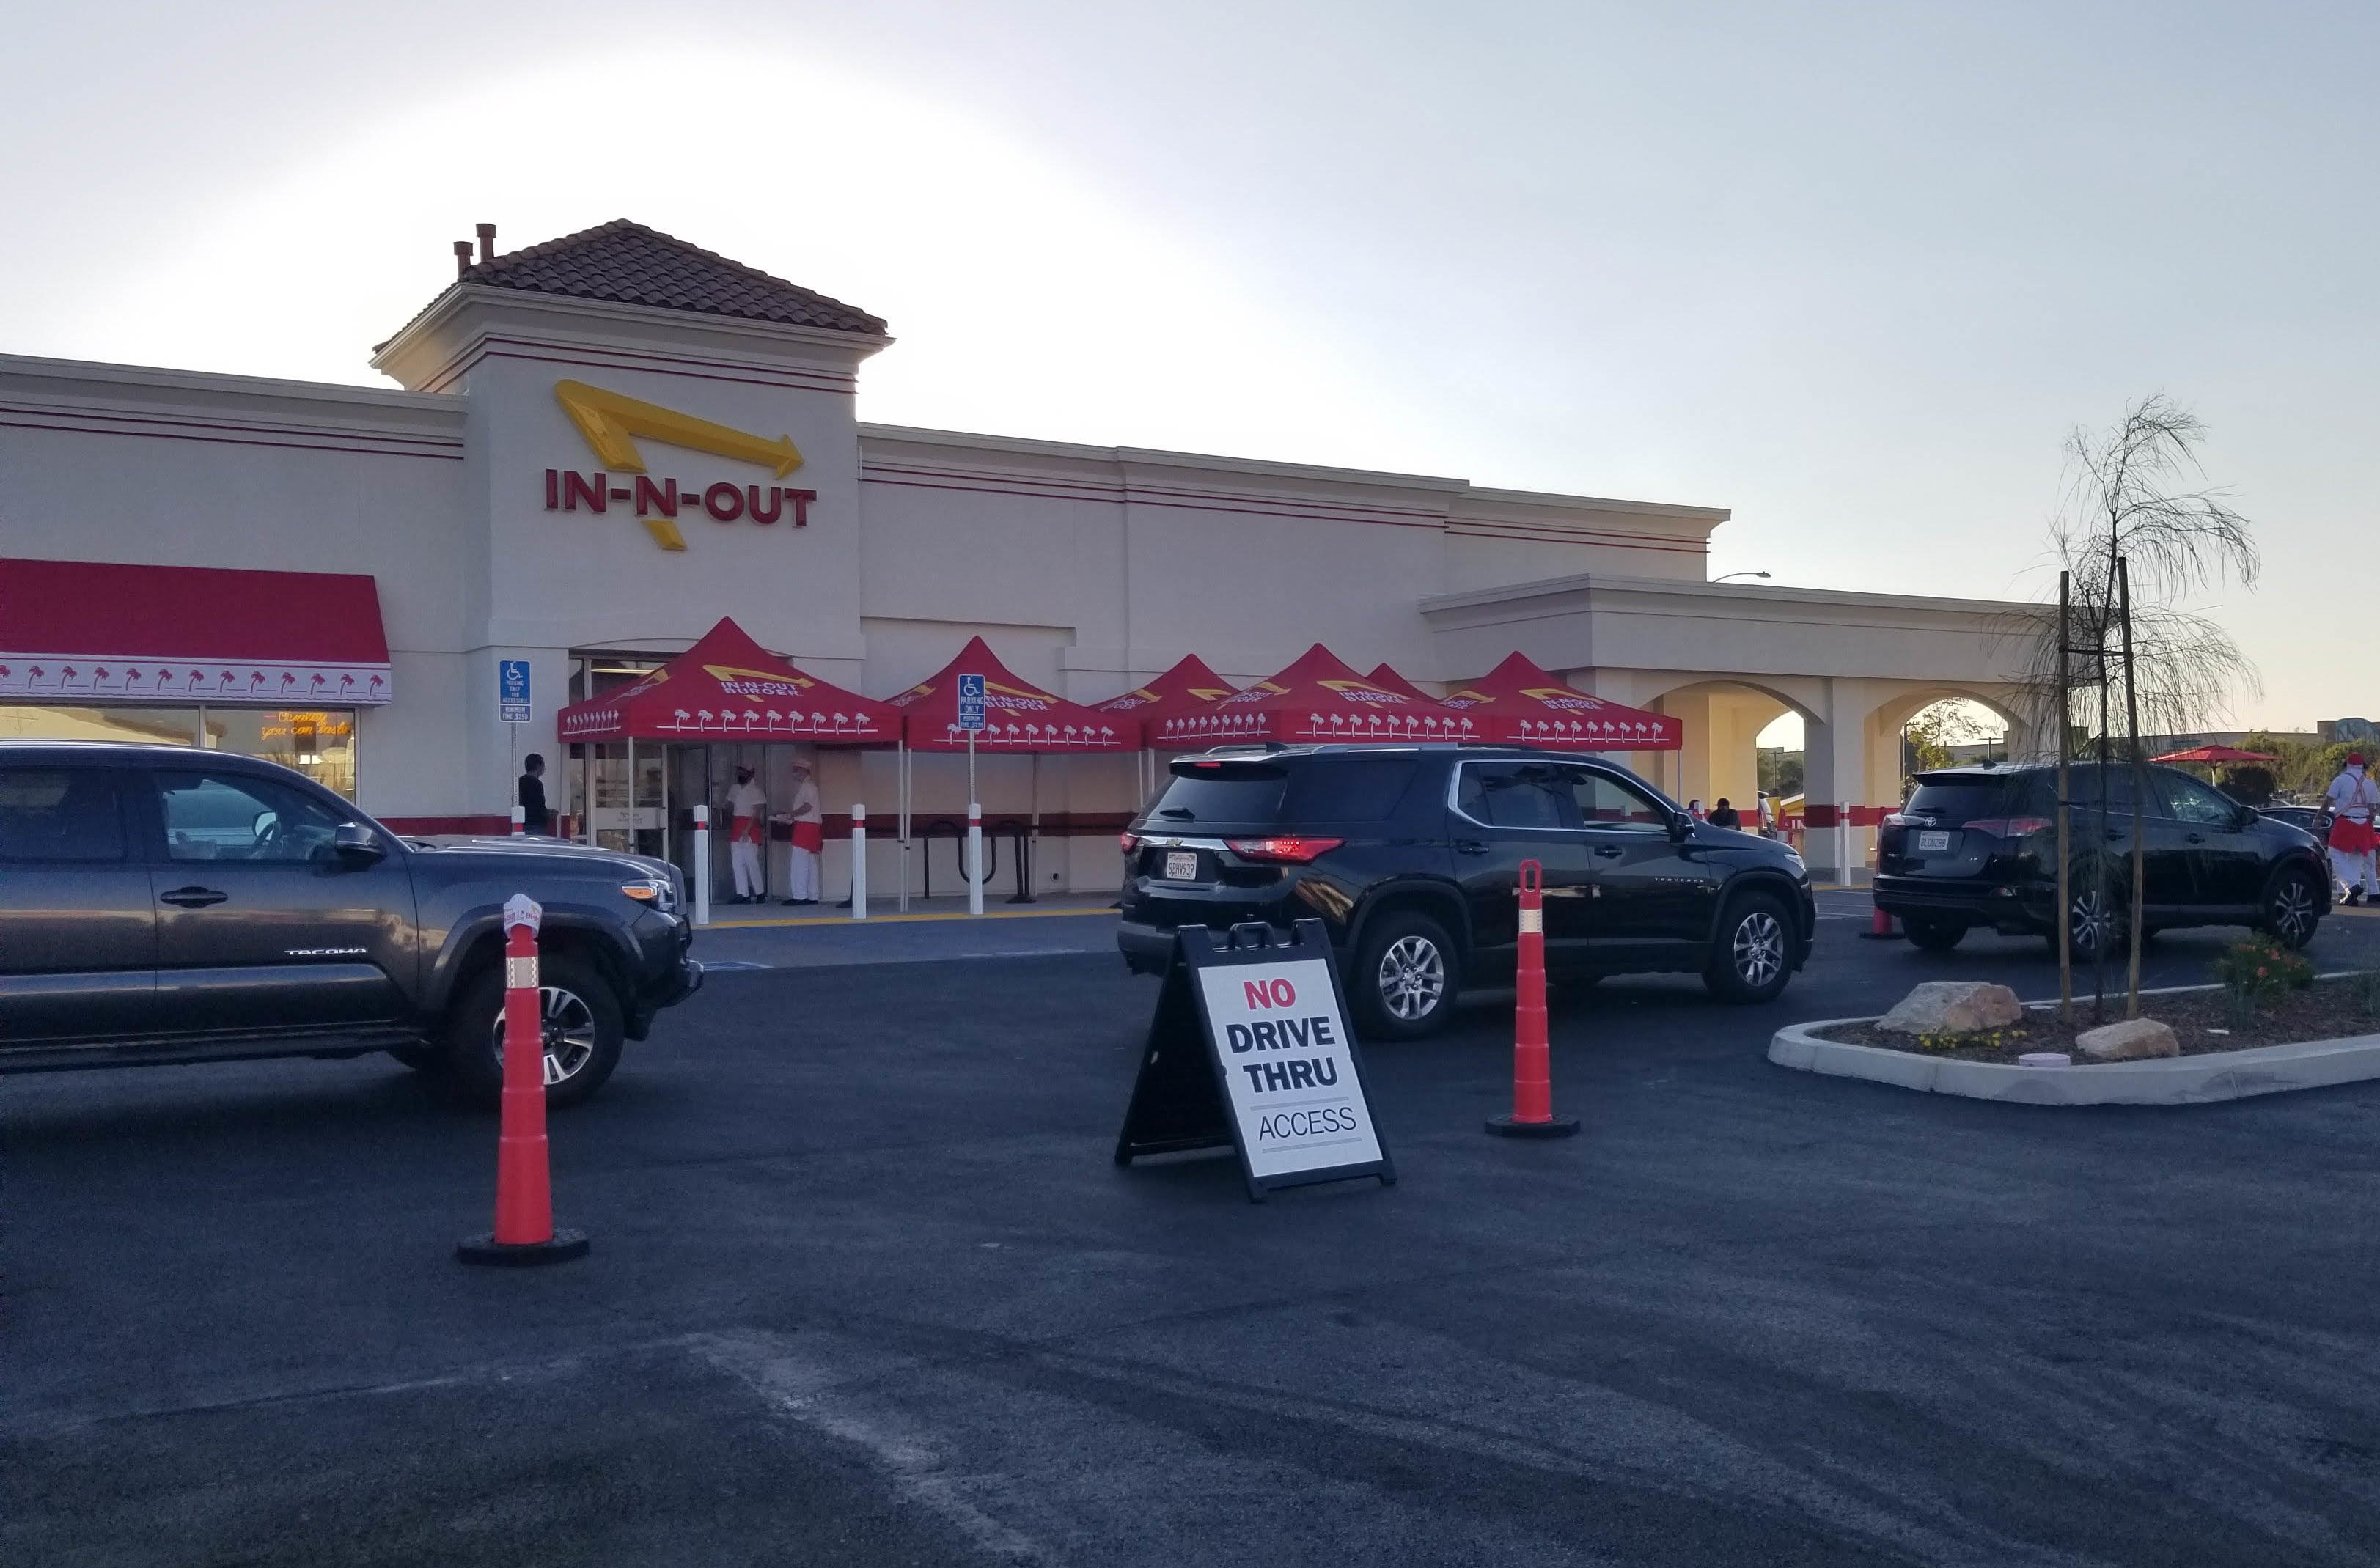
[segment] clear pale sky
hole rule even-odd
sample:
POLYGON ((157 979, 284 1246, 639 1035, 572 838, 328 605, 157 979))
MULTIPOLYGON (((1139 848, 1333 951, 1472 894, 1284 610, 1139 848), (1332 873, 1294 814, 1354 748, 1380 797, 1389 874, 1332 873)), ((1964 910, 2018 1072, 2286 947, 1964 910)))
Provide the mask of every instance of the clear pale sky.
POLYGON ((1990 597, 2040 597, 2064 432, 2161 389, 2213 425, 2206 466, 2259 527, 2267 575, 2214 602, 2265 675, 2235 718, 2284 727, 2380 710, 2374 451, 2380 6, 2246 4, 1739 5, 1071 2, 660 3, 107 4, 20 8, 6 25, 0 351, 374 383, 364 356, 452 277, 450 242, 492 219, 505 249, 626 215, 886 315, 899 342, 865 370, 860 414, 873 420, 1457 475, 1486 484, 1730 506, 1711 570, 1767 569, 1782 583, 1990 597))

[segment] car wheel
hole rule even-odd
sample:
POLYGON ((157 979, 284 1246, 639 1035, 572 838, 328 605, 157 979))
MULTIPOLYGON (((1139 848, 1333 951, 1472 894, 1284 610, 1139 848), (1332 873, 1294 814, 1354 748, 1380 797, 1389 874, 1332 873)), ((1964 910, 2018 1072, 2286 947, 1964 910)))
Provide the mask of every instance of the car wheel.
POLYGON ((1393 911, 1370 922, 1357 954, 1351 1001, 1364 1032, 1381 1039, 1420 1039, 1442 1028, 1451 1018, 1460 986, 1460 964, 1451 941, 1439 922, 1416 911, 1393 911))
POLYGON ((2321 917, 2321 895, 2311 874, 2301 869, 2292 869, 2277 877, 2267 893, 2260 924, 2262 929, 2289 949, 2302 948, 2311 941, 2321 917))
POLYGON ((1751 893, 1730 903, 1720 921, 1704 974, 1707 989, 1724 1000, 1743 1004, 1769 1002, 1781 992, 1791 976, 1791 919, 1783 905, 1767 893, 1751 893))
MULTIPOLYGON (((2123 943, 2125 936, 2124 912, 2113 893, 2104 886, 2082 886, 2070 891, 2069 913, 2069 940, 2070 959, 2075 963, 2095 963, 2104 950, 2111 953, 2123 943)), ((2055 938, 2050 939, 2054 952, 2055 938)))
POLYGON ((1959 945, 1970 929, 1965 921, 1943 916, 1912 916, 1902 918, 1903 929, 1910 942, 1918 948, 1931 952, 1949 952, 1959 945))
MULTIPOLYGON (((547 1105, 554 1109, 577 1104, 594 1095, 617 1066, 625 1038, 623 1011, 609 982, 590 966, 566 954, 540 959, 540 1011, 547 1105)), ((499 1102, 503 1085, 504 972, 492 967, 471 982, 447 1021, 443 1041, 450 1070, 470 1099, 492 1107, 499 1102)))

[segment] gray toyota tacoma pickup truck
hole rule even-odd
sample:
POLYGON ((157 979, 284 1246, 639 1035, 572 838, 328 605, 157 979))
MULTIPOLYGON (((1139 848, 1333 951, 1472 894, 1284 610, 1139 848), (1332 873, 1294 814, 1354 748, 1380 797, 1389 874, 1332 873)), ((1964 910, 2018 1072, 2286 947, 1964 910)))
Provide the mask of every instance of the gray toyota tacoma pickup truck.
POLYGON ((656 1014, 699 986, 679 875, 667 862, 543 839, 491 839, 437 845, 395 834, 303 775, 270 762, 177 746, 0 740, 0 1073, 279 1056, 346 1057, 383 1051, 490 1104, 501 1089, 502 904, 524 893, 544 906, 540 942, 545 1076, 550 1104, 572 1104, 592 1095, 616 1068, 625 1040, 644 1039, 656 1014))

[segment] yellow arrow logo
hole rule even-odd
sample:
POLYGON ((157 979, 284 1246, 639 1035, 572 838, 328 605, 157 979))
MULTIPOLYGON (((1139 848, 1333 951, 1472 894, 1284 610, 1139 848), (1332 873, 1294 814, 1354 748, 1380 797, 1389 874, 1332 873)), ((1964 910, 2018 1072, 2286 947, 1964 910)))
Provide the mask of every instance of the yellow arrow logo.
POLYGON ((608 468, 640 473, 647 469, 634 441, 638 436, 769 467, 782 479, 805 462, 788 435, 771 440, 573 380, 562 380, 555 384, 556 396, 589 445, 608 468))

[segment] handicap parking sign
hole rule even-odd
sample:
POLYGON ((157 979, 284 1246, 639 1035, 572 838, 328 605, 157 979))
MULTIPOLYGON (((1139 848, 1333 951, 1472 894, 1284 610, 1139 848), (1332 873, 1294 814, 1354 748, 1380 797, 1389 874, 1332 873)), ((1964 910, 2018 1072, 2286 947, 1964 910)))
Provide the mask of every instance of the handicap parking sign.
POLYGON ((506 660, 498 662, 500 723, 526 723, 530 721, 530 663, 525 660, 506 660))
POLYGON ((958 676, 959 727, 964 731, 980 731, 986 727, 986 680, 983 675, 963 674, 958 676))

